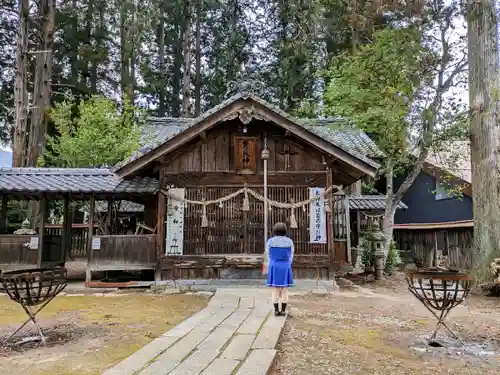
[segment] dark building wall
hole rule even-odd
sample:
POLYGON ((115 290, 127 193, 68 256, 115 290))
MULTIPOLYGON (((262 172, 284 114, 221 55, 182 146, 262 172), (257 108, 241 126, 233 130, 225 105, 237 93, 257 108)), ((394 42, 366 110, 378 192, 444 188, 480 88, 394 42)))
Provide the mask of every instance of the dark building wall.
MULTIPOLYGON (((467 220, 472 220, 472 198, 463 194, 460 198, 452 198, 440 200, 436 200, 436 196, 434 192, 436 189, 436 179, 430 175, 422 172, 401 200, 408 206, 408 210, 397 210, 395 217, 395 224, 416 223, 434 223, 467 220)), ((396 190, 403 181, 403 177, 396 180, 394 185, 396 190)))

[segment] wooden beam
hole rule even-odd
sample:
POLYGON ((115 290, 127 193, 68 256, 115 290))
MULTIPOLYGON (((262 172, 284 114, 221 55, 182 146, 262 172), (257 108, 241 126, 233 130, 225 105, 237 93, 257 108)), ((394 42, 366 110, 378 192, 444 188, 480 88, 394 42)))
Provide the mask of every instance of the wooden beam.
POLYGON ((88 225, 89 223, 88 236, 88 261, 86 271, 86 283, 91 283, 91 273, 90 264, 92 263, 93 253, 92 247, 94 227, 95 200, 94 196, 90 196, 89 213, 89 220, 88 225))
MULTIPOLYGON (((255 186, 262 187, 264 178, 263 172, 251 175, 243 175, 232 172, 187 172, 185 173, 166 173, 162 180, 164 185, 172 185, 181 187, 196 186, 238 186, 242 187, 245 183, 249 186, 255 186)), ((322 171, 290 172, 268 172, 268 186, 274 186, 313 187, 326 185, 326 178, 324 170, 322 171)))
POLYGON ((69 201, 69 197, 67 195, 64 199, 63 208, 63 215, 62 238, 62 261, 65 262, 70 251, 71 247, 71 241, 72 219, 70 209, 69 201))
POLYGON ((346 194, 344 199, 346 220, 346 232, 347 236, 346 241, 347 261, 351 266, 352 262, 351 244, 350 225, 350 213, 349 200, 349 196, 346 194))
POLYGON ((107 235, 111 235, 112 234, 113 216, 113 204, 114 200, 111 198, 110 197, 107 201, 107 208, 106 227, 106 233, 107 235))
MULTIPOLYGON (((335 266, 335 259, 334 236, 334 228, 333 223, 334 211, 333 192, 330 192, 327 197, 329 205, 331 212, 326 214, 327 218, 327 243, 329 262, 329 279, 334 279, 335 275, 334 264, 335 266)), ((330 186, 332 184, 333 172, 328 166, 326 169, 326 186, 330 186)))
POLYGON ((39 238, 38 249, 38 267, 42 267, 43 262, 44 258, 44 229, 46 218, 46 200, 42 198, 38 203, 39 207, 39 211, 38 228, 39 232, 38 234, 39 238))
POLYGON ((157 238, 156 245, 157 243, 156 260, 155 280, 161 280, 161 271, 160 260, 165 252, 165 248, 164 244, 165 238, 165 222, 166 202, 165 195, 160 191, 158 194, 157 222, 157 233, 156 231, 157 238))
POLYGON ((2 195, 1 199, 0 212, 0 234, 6 234, 7 232, 7 224, 8 204, 8 199, 6 195, 2 195))

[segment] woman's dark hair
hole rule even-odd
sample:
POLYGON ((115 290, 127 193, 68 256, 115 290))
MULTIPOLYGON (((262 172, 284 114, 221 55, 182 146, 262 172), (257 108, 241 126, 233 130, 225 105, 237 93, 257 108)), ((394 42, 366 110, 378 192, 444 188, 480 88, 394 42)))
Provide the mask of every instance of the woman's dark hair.
POLYGON ((285 223, 279 222, 275 224, 273 228, 273 232, 275 236, 285 236, 287 233, 287 228, 285 223))

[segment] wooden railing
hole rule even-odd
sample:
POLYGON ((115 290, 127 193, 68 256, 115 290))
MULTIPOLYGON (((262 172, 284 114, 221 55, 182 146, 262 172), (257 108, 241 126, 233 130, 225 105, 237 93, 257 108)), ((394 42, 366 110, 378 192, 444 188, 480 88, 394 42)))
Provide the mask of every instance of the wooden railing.
POLYGON ((95 268, 112 270, 141 269, 154 268, 156 261, 156 235, 146 234, 140 234, 136 235, 113 235, 93 236, 94 247, 99 247, 91 251, 90 265, 95 268))
POLYGON ((18 235, 4 234, 0 236, 0 265, 13 265, 21 267, 24 265, 29 266, 36 266, 38 262, 38 253, 37 249, 30 249, 28 246, 30 239, 34 236, 28 235, 18 235))
MULTIPOLYGON (((72 224, 71 239, 71 247, 70 251, 68 255, 68 260, 83 258, 87 259, 88 255, 88 238, 89 228, 88 224, 72 224)), ((62 224, 45 224, 45 235, 62 235, 62 224)))

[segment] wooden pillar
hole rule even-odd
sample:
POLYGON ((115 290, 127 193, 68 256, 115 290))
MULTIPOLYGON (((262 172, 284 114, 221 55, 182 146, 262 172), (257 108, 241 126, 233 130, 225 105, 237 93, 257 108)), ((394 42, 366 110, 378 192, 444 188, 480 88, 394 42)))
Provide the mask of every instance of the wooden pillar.
POLYGON ((107 216, 106 221, 107 219, 106 229, 106 233, 107 235, 111 235, 112 234, 113 218, 113 204, 114 200, 113 198, 109 198, 107 201, 107 216))
MULTIPOLYGON (((326 213, 327 225, 327 246, 329 258, 329 279, 334 279, 335 275, 334 265, 335 259, 334 233, 333 218, 334 212, 335 210, 333 197, 334 191, 332 190, 328 195, 327 199, 329 203, 330 209, 330 213, 326 213)), ((331 168, 327 167, 326 172, 326 186, 327 188, 333 184, 333 172, 331 168)))
POLYGON ((156 242, 157 246, 157 250, 155 276, 155 281, 161 281, 161 272, 162 274, 161 260, 165 252, 165 248, 164 244, 165 238, 165 223, 166 197, 160 190, 158 193, 157 224, 157 232, 156 230, 157 240, 156 242))
POLYGON ((70 211, 70 201, 68 196, 65 196, 63 206, 63 216, 62 239, 62 249, 61 260, 64 264, 71 250, 71 241, 72 219, 70 211))
POLYGON ((3 195, 1 196, 0 215, 0 234, 3 234, 7 233, 7 213, 8 209, 7 205, 8 201, 7 196, 3 195))
POLYGON ((361 242, 361 214, 359 208, 356 212, 356 216, 357 224, 356 222, 357 230, 357 243, 356 245, 359 249, 361 242))
POLYGON ((39 233, 38 234, 39 238, 38 243, 38 267, 42 267, 42 265, 44 258, 44 237, 45 233, 44 226, 46 219, 46 201, 43 197, 39 202, 39 208, 38 229, 39 233))
POLYGON ((95 201, 95 197, 91 196, 89 204, 89 219, 88 242, 87 247, 88 245, 88 260, 86 270, 86 284, 91 282, 91 273, 92 255, 93 251, 92 250, 92 246, 94 226, 95 201))
POLYGON ((350 214, 349 199, 349 195, 346 194, 344 197, 345 212, 346 218, 345 217, 346 223, 345 221, 346 227, 346 239, 347 257, 347 261, 351 266, 352 264, 351 242, 350 229, 350 214))

